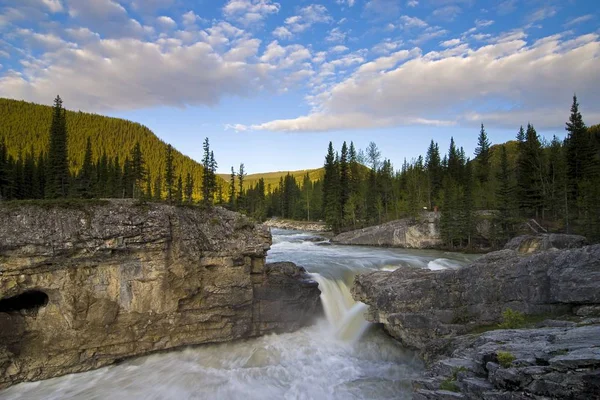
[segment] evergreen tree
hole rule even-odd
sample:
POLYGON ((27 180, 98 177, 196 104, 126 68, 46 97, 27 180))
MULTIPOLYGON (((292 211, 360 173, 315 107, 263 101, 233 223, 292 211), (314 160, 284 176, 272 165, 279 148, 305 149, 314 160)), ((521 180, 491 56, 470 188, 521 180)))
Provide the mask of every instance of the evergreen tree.
POLYGON ((235 201, 236 193, 235 182, 236 174, 233 166, 232 165, 231 170, 229 186, 229 208, 232 210, 236 209, 235 208, 235 201))
POLYGON ((144 194, 145 201, 146 200, 150 200, 154 199, 152 187, 152 179, 150 174, 147 170, 146 177, 146 188, 144 194))
POLYGON ((165 171, 165 187, 167 196, 166 198, 169 203, 172 203, 174 199, 175 189, 175 180, 173 160, 172 147, 171 145, 168 145, 166 149, 166 155, 165 160, 166 158, 165 171))
POLYGON ((78 192, 79 197, 86 198, 90 198, 94 196, 93 189, 93 179, 95 166, 94 166, 92 158, 93 157, 92 150, 92 146, 90 138, 88 136, 86 146, 86 152, 85 152, 83 164, 79 172, 78 179, 78 192))
POLYGON ((203 145, 204 154, 202 162, 203 168, 202 193, 203 201, 204 205, 211 205, 213 204, 215 189, 216 191, 216 181, 215 176, 216 164, 214 161, 214 156, 210 149, 209 140, 208 138, 205 138, 203 145))
POLYGON ((162 184, 162 176, 160 173, 155 181, 154 180, 153 199, 156 201, 161 201, 162 199, 162 193, 163 189, 162 184))
POLYGON ((177 185, 175 195, 175 201, 177 204, 181 204, 183 201, 183 182, 181 176, 178 176, 177 185))
POLYGON ((350 170, 349 172, 348 148, 346 142, 344 141, 342 146, 340 160, 339 164, 340 184, 340 203, 339 207, 340 213, 340 221, 344 221, 344 209, 346 204, 350 197, 350 185, 349 178, 350 170))
POLYGON ((490 143, 483 125, 482 123, 480 133, 478 139, 478 143, 475 150, 475 154, 477 162, 477 177, 479 182, 483 184, 487 182, 489 177, 490 163, 490 143))
POLYGON ((246 175, 244 163, 240 163, 239 171, 237 175, 238 179, 238 188, 237 209, 240 210, 245 210, 245 206, 244 183, 246 175))
POLYGON ((67 197, 69 192, 69 184, 70 178, 67 151, 67 140, 66 113, 63 108, 60 96, 57 96, 55 100, 52 115, 52 121, 50 129, 50 143, 48 151, 48 162, 47 169, 48 173, 47 182, 46 196, 52 198, 67 197))
POLYGON ((326 223, 336 232, 338 232, 340 228, 340 216, 339 207, 340 201, 339 178, 339 174, 335 159, 335 155, 332 142, 330 142, 324 165, 323 196, 323 215, 324 213, 326 223))
POLYGON ((142 152, 140 143, 136 141, 136 143, 132 150, 131 155, 131 173, 132 197, 135 198, 139 198, 142 193, 142 186, 146 173, 145 161, 142 152))
POLYGON ((512 226, 512 221, 514 217, 514 188, 512 182, 506 147, 504 144, 501 148, 500 169, 497 174, 498 188, 496 195, 498 200, 499 210, 499 221, 501 229, 501 238, 504 242, 514 235, 514 230, 512 226))
POLYGON ((439 194, 441 187, 442 173, 439 149, 438 144, 431 140, 425 159, 425 167, 427 172, 428 182, 428 207, 431 211, 434 205, 437 205, 439 194))
POLYGON ((193 200, 193 196, 194 182, 192 175, 188 172, 186 176, 185 187, 185 192, 184 190, 185 196, 185 201, 189 204, 191 204, 193 200))

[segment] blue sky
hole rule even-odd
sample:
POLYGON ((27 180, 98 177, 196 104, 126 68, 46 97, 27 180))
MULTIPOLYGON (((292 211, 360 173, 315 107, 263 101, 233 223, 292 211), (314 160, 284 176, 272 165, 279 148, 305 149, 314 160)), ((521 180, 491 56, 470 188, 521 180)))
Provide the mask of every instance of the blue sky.
POLYGON ((494 143, 513 139, 520 125, 532 122, 542 136, 563 135, 573 92, 578 95, 585 121, 590 125, 600 122, 600 15, 596 0, 512 0, 490 1, 462 0, 331 0, 327 1, 211 0, 0 0, 0 96, 49 104, 58 92, 68 107, 126 118, 147 125, 159 136, 193 158, 201 159, 203 137, 209 137, 222 173, 244 161, 248 172, 303 169, 321 166, 329 140, 339 148, 343 140, 352 141, 361 149, 373 140, 398 169, 405 157, 410 159, 424 153, 431 138, 446 150, 451 136, 471 155, 482 122, 494 143))

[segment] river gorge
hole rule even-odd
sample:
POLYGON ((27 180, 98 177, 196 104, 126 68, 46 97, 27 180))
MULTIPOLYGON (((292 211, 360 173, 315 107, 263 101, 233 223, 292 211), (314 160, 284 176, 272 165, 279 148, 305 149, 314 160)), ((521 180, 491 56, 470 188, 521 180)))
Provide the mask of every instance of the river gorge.
POLYGON ((196 399, 209 398, 232 399, 407 399, 412 397, 412 380, 419 377, 424 368, 418 354, 404 348, 377 326, 368 324, 363 317, 366 306, 353 300, 349 291, 355 276, 359 273, 409 266, 434 270, 458 268, 473 260, 475 256, 430 250, 413 250, 333 245, 310 233, 272 228, 273 244, 267 254, 267 262, 291 261, 305 268, 319 285, 324 313, 314 324, 291 333, 275 334, 221 344, 202 345, 125 360, 118 364, 91 371, 35 382, 18 384, 0 392, 0 398, 9 400, 62 399, 196 399))

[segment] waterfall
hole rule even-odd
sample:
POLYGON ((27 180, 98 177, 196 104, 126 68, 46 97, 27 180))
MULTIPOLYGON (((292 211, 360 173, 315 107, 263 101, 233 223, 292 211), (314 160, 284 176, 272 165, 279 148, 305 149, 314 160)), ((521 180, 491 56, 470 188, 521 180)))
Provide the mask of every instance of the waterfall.
POLYGON ((364 318, 364 314, 368 307, 365 303, 354 301, 351 295, 350 290, 346 282, 340 279, 328 279, 317 273, 311 273, 312 278, 318 283, 321 291, 321 302, 323 306, 326 317, 335 333, 336 338, 347 341, 354 341, 358 340, 370 325, 364 318))

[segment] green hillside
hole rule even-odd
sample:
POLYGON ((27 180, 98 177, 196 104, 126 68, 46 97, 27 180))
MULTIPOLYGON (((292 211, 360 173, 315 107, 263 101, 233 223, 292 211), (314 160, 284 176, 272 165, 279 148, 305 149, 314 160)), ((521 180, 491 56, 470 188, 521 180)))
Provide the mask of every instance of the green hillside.
MULTIPOLYGON (((261 178, 264 179, 265 187, 266 191, 269 192, 269 186, 272 188, 271 191, 279 185, 280 179, 285 177, 288 173, 293 176, 294 176, 299 185, 301 186, 304 176, 308 173, 312 182, 323 179, 324 171, 322 167, 317 169, 313 169, 290 171, 281 171, 250 174, 246 176, 244 184, 245 189, 253 188, 261 178)), ((230 180, 230 174, 219 174, 218 176, 226 181, 230 180)))
MULTIPOLYGON (((164 174, 165 164, 166 143, 161 140, 149 129, 143 125, 131 121, 89 113, 68 111, 66 116, 68 137, 69 163, 72 172, 78 172, 83 162, 87 138, 91 138, 94 162, 98 160, 104 152, 111 158, 118 156, 122 164, 130 153, 136 142, 140 144, 145 161, 153 181, 160 174, 164 174)), ((18 159, 19 153, 28 153, 33 149, 34 154, 48 151, 49 131, 52 115, 52 107, 22 101, 0 98, 0 138, 5 140, 10 155, 18 159)), ((193 176, 196 184, 194 197, 199 198, 199 189, 202 176, 202 167, 199 163, 175 150, 174 157, 175 175, 185 177, 188 172, 193 176)))

